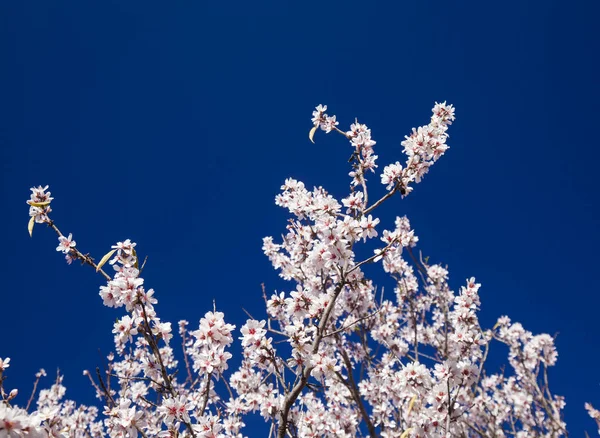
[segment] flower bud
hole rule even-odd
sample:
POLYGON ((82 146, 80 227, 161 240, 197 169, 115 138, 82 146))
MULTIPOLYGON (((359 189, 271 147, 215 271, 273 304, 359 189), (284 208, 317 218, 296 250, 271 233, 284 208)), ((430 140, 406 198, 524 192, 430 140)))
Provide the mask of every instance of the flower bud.
POLYGON ((18 394, 18 389, 15 389, 11 390, 8 396, 7 401, 9 401, 15 398, 18 394))

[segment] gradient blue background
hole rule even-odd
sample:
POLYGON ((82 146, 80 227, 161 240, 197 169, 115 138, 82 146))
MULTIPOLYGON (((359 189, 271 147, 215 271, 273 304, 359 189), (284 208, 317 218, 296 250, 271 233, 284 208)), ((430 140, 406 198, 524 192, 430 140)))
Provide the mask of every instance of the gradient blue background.
MULTIPOLYGON (((403 159, 400 142, 412 127, 427 123, 433 102, 447 100, 457 107, 457 122, 450 128, 450 150, 406 200, 395 198, 381 211, 384 227, 391 227, 394 215, 408 215, 421 241, 420 248, 436 262, 448 263, 455 291, 471 275, 483 284, 481 320, 488 327, 506 313, 535 333, 558 334, 559 363, 550 374, 553 392, 567 396, 566 419, 573 437, 596 429, 582 407, 586 400, 600 405, 598 291, 599 202, 597 172, 599 161, 598 2, 575 1, 442 2, 434 1, 378 2, 77 2, 5 1, 0 4, 0 146, 2 212, 0 222, 2 233, 0 316, 0 356, 13 358, 5 386, 21 390, 17 403, 26 404, 35 372, 42 366, 52 375, 58 366, 65 374, 67 396, 92 404, 94 394, 81 370, 95 368, 112 347, 112 322, 123 312, 103 307, 97 291, 103 280, 90 269, 65 264, 53 232, 37 225, 31 240, 26 232, 28 187, 48 183, 55 198, 53 217, 64 233, 73 232, 78 248, 99 258, 117 241, 130 238, 138 243, 139 254, 150 257, 143 276, 159 297, 158 311, 164 320, 188 319, 194 324, 216 302, 238 328, 246 320, 241 306, 262 317, 261 282, 270 290, 295 288, 280 281, 261 251, 261 237, 283 233, 287 215, 272 202, 284 179, 290 175, 312 186, 321 184, 339 198, 347 194, 347 162, 351 149, 342 136, 317 133, 315 146, 307 140, 312 107, 323 102, 346 128, 355 117, 372 128, 380 166, 403 159)), ((371 177, 372 190, 383 194, 378 177, 371 177)), ((507 353, 497 346, 497 357, 507 353)))

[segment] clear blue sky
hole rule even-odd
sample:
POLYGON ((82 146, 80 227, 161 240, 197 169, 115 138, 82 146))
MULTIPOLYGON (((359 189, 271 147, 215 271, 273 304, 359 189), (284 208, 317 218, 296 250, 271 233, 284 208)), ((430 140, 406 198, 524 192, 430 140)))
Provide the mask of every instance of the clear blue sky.
POLYGON ((31 240, 26 231, 28 188, 49 183, 54 197, 54 218, 64 233, 73 232, 78 248, 99 258, 119 239, 137 240, 140 254, 150 257, 144 273, 147 285, 156 289, 163 320, 189 319, 193 324, 212 307, 212 298, 238 328, 245 319, 241 306, 262 317, 260 282, 269 290, 295 287, 281 282, 261 252, 261 237, 283 232, 286 216, 272 201, 287 176, 325 187, 338 197, 346 195, 349 147, 342 137, 317 133, 315 146, 307 140, 312 107, 323 102, 345 127, 357 117, 372 128, 380 165, 402 159, 400 142, 413 126, 427 123, 433 102, 447 100, 457 107, 457 121, 450 129, 450 149, 407 200, 394 199, 384 208, 382 226, 390 227, 395 214, 407 214, 421 241, 420 248, 436 262, 448 263, 455 291, 471 275, 483 283, 481 321, 488 326, 505 313, 535 333, 558 334, 559 361, 550 376, 554 392, 567 396, 566 419, 574 437, 596 429, 583 410, 584 400, 600 405, 598 293, 599 199, 597 178, 599 161, 598 1, 471 2, 419 1, 391 2, 153 2, 5 1, 0 4, 0 146, 3 248, 0 265, 4 276, 0 304, 0 356, 13 358, 6 386, 22 390, 18 402, 25 405, 36 370, 62 368, 69 397, 91 403, 95 398, 81 370, 95 368, 112 347, 111 323, 122 313, 103 307, 97 291, 103 280, 88 268, 65 264, 52 231, 37 226, 31 240))

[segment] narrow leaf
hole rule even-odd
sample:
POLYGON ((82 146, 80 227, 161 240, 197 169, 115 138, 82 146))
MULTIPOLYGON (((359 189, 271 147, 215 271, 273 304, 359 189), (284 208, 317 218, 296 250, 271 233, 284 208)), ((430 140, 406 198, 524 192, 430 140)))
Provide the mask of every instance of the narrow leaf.
POLYGON ((309 138, 310 140, 313 144, 315 143, 313 139, 315 133, 318 127, 319 126, 315 126, 310 130, 309 134, 309 138))
POLYGON ((412 427, 407 429, 401 434, 400 438, 406 438, 413 429, 412 427))
POLYGON ((415 394, 410 401, 409 404, 407 412, 407 417, 409 416, 411 411, 412 411, 414 404, 417 398, 417 397, 415 394))
POLYGON ((35 222, 35 218, 36 217, 32 216, 29 221, 28 225, 28 229, 30 236, 31 238, 35 222))
POLYGON ((42 207, 46 206, 50 204, 50 201, 40 202, 36 202, 30 201, 27 203, 31 206, 38 207, 42 207))
POLYGON ((112 256, 115 253, 116 249, 113 249, 104 256, 102 258, 98 264, 96 270, 97 273, 102 267, 112 256))

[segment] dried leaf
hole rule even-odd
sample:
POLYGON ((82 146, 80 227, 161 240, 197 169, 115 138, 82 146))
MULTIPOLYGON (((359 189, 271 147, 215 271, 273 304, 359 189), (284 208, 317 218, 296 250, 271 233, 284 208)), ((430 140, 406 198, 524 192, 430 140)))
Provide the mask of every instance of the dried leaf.
POLYGON ((28 225, 28 229, 30 236, 31 238, 35 222, 35 218, 36 217, 32 216, 29 221, 28 225))
POLYGON ((408 435, 413 429, 412 427, 407 429, 401 434, 400 438, 406 438, 408 435))
POLYGON ((104 255, 98 264, 96 268, 96 272, 98 272, 102 267, 112 256, 115 253, 116 249, 114 249, 110 251, 105 255, 104 255))
POLYGON ((409 404, 407 412, 407 416, 409 416, 411 411, 412 411, 414 404, 417 398, 417 397, 415 394, 410 401, 409 404))
POLYGON ((313 139, 315 133, 318 127, 319 126, 315 126, 310 130, 309 134, 309 138, 310 140, 313 144, 315 143, 313 139))

